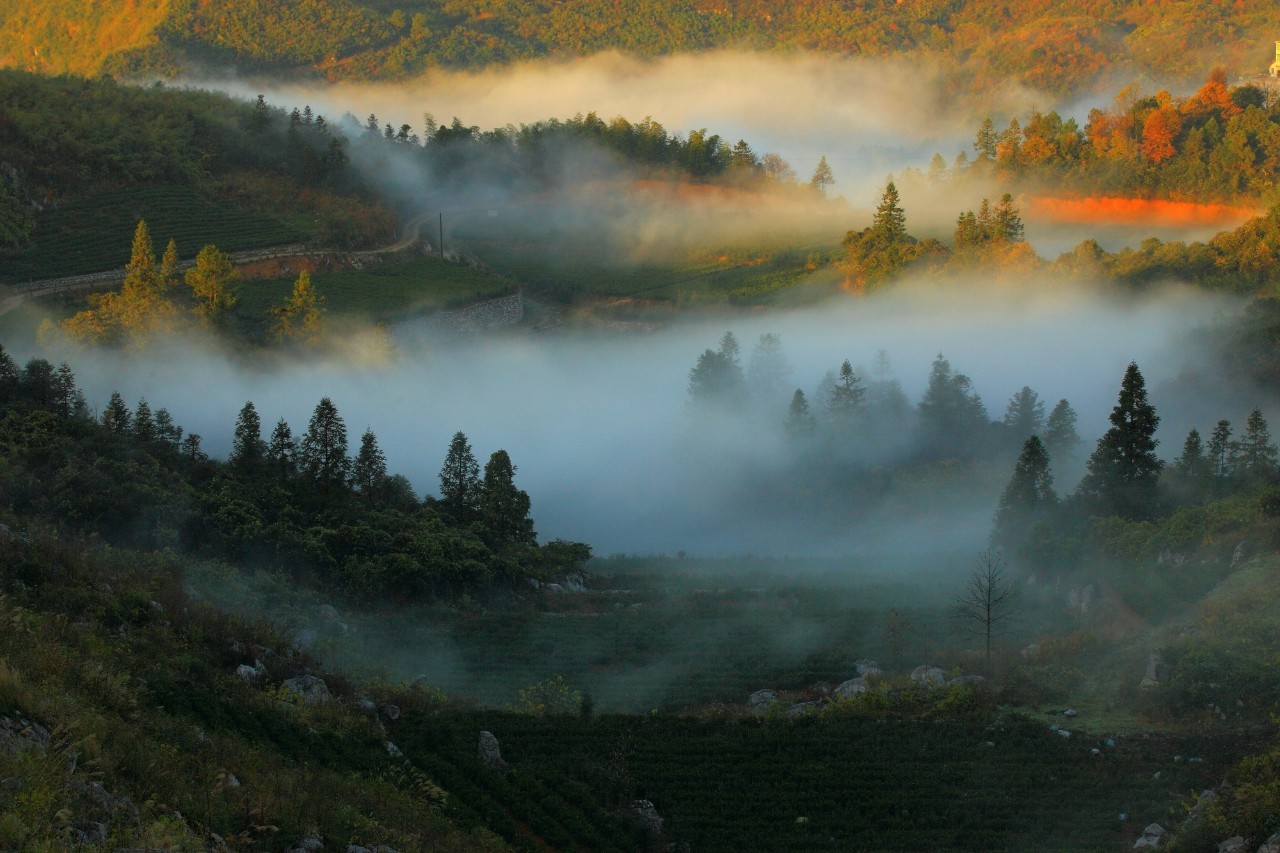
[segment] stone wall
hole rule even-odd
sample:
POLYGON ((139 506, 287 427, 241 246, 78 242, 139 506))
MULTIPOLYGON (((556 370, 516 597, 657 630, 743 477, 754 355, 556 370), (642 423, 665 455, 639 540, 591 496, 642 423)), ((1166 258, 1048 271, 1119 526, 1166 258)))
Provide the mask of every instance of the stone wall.
POLYGON ((462 333, 471 333, 495 330, 520 324, 524 318, 524 306, 522 293, 517 293, 510 296, 493 299, 469 305, 462 308, 438 313, 429 317, 422 321, 426 330, 433 332, 462 333))

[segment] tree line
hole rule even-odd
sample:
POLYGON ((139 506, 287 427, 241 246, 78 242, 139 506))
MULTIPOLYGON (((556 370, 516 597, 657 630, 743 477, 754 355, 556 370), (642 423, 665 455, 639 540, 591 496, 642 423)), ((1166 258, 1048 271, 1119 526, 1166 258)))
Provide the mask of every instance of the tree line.
POLYGON ((571 571, 591 556, 588 545, 558 540, 539 545, 531 515, 531 497, 515 484, 516 467, 505 450, 494 451, 481 471, 464 433, 458 432, 450 442, 440 474, 440 496, 419 500, 406 478, 391 473, 373 430, 365 430, 352 456, 345 422, 330 398, 320 400, 301 436, 282 418, 266 436, 254 403, 246 402, 236 421, 228 460, 211 460, 202 447, 202 437, 178 426, 169 412, 140 399, 132 410, 116 391, 98 416, 89 409, 69 367, 34 358, 21 368, 0 348, 0 397, 6 406, 0 425, 0 490, 16 516, 35 517, 72 535, 98 536, 109 542, 138 547, 177 547, 193 555, 267 567, 353 597, 386 596, 408 599, 442 596, 571 571))

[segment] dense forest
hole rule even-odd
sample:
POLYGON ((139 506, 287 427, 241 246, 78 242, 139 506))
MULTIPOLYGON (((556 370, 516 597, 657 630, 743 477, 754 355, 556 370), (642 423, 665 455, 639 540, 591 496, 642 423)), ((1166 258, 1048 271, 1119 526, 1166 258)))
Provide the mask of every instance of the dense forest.
POLYGON ((242 71, 300 70, 334 79, 395 79, 436 67, 475 67, 545 56, 579 56, 614 50, 646 57, 719 48, 822 52, 875 58, 927 54, 951 72, 957 88, 986 88, 1013 80, 1055 94, 1079 91, 1115 75, 1185 80, 1203 76, 1216 64, 1253 74, 1266 68, 1274 35, 1269 7, 1257 1, 1227 5, 1200 0, 1173 8, 1102 0, 1082 5, 1058 2, 1014 6, 992 2, 786 3, 775 0, 657 3, 646 0, 577 3, 451 2, 406 3, 395 0, 309 0, 305 2, 200 2, 173 0, 141 15, 125 3, 82 4, 21 0, 0 13, 0 65, 49 72, 166 74, 193 67, 235 67, 242 71))

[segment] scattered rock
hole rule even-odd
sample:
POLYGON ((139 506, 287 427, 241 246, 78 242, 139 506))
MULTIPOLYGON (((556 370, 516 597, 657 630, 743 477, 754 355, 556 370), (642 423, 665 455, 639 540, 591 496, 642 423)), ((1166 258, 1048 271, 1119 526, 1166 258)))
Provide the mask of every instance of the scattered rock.
POLYGON ((920 685, 930 687, 944 685, 947 681, 945 673, 941 668, 935 666, 925 665, 921 665, 914 669, 910 676, 913 682, 920 685))
POLYGON ((305 838, 296 844, 290 853, 299 853, 299 851, 315 851, 324 849, 324 844, 318 833, 313 831, 305 838))
POLYGON ((1149 655, 1146 673, 1139 686, 1141 688, 1151 688, 1158 687, 1161 682, 1161 675, 1164 663, 1161 653, 1157 650, 1152 650, 1149 655))
POLYGON ((484 765, 495 772, 505 773, 509 766, 502 758, 498 740, 490 731, 481 731, 479 735, 478 754, 480 759, 484 765))
POLYGON ((1020 653, 1021 657, 1025 660, 1033 660, 1038 658, 1041 653, 1041 648, 1039 644, 1035 643, 1031 643, 1023 648, 1020 653))
POLYGON ((377 703, 366 697, 360 697, 355 700, 355 707, 362 712, 369 716, 375 716, 378 711, 377 703))
POLYGON ((51 736, 47 729, 25 717, 16 711, 0 717, 0 748, 16 752, 31 749, 45 750, 51 745, 51 736))
POLYGON ((378 706, 378 711, 387 719, 394 722, 400 718, 401 712, 397 705, 389 703, 383 703, 378 706))
POLYGON ((1231 560, 1230 568, 1235 569, 1244 561, 1248 558, 1250 549, 1247 541, 1241 541, 1235 546, 1231 560))
POLYGON ((646 799, 632 801, 631 812, 637 816, 651 835, 658 836, 662 834, 664 819, 657 811, 652 802, 646 799))
POLYGON ((524 581, 525 585, 535 591, 540 590, 543 586, 542 582, 535 578, 531 577, 527 577, 524 581))
POLYGON ((384 746, 389 755, 393 757, 403 757, 403 753, 393 742, 387 741, 384 746))
POLYGON ((796 717, 804 715, 814 709, 822 707, 824 703, 820 700, 814 700, 798 703, 793 705, 787 709, 786 713, 788 717, 796 717))
POLYGON ((1218 853, 1244 853, 1247 848, 1247 842, 1243 836, 1234 836, 1219 843, 1217 849, 1218 853))
POLYGON ((754 711, 762 711, 779 701, 776 691, 769 689, 763 689, 755 692, 749 696, 747 704, 749 708, 754 711))
POLYGON ((241 787, 241 783, 233 773, 227 771, 224 776, 223 783, 228 789, 235 789, 241 787))
POLYGON ((1101 750, 1097 748, 1092 748, 1090 751, 1090 755, 1096 757, 1101 755, 1101 750))
POLYGON ((1265 841, 1258 849, 1257 853, 1280 853, 1280 832, 1276 832, 1265 841))
POLYGON ((1141 836, 1134 844, 1132 849, 1153 848, 1159 848, 1163 846, 1168 837, 1168 832, 1159 823, 1152 823, 1145 828, 1141 836))
POLYGON ((543 588, 545 592, 553 594, 562 594, 565 592, 565 588, 559 583, 547 583, 543 588))
POLYGON ((245 664, 240 664, 234 673, 248 684, 252 684, 258 681, 262 677, 265 672, 265 668, 260 669, 256 667, 245 664))
POLYGON ((331 701, 332 696, 325 682, 320 678, 309 675, 303 675, 283 681, 281 685, 282 690, 295 694, 307 705, 322 705, 331 701))
POLYGON ((864 679, 879 678, 883 676, 883 670, 876 661, 868 659, 861 659, 855 662, 855 667, 858 675, 864 679))
POLYGON ((132 824, 137 824, 140 819, 139 811, 131 799, 122 795, 118 796, 111 793, 99 782, 73 778, 69 785, 70 790, 89 805, 93 817, 102 818, 109 824, 120 818, 132 824))
POLYGON ((1074 718, 1079 715, 1075 708, 1070 708, 1063 711, 1063 716, 1070 718, 1074 718))
POLYGON ((867 692, 869 688, 862 676, 854 678, 843 682, 835 688, 834 694, 837 698, 846 699, 867 692))
POLYGON ((1056 732, 1059 736, 1068 739, 1072 736, 1072 732, 1068 730, 1064 729, 1057 729, 1056 732))
POLYGON ((571 593, 587 593, 587 589, 584 576, 580 573, 574 573, 566 576, 563 585, 565 590, 571 593))
POLYGON ((326 604, 316 606, 315 611, 316 615, 322 622, 331 623, 340 622, 340 616, 337 610, 332 605, 326 604))
POLYGON ((65 831, 72 846, 100 846, 106 843, 108 836, 108 829, 105 824, 96 821, 80 820, 66 826, 65 831))

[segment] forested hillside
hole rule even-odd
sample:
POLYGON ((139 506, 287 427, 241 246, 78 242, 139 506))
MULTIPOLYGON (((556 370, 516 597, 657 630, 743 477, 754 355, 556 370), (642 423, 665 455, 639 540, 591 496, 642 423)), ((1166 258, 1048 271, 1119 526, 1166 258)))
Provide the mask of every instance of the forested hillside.
POLYGON ((1112 71, 1171 79, 1196 78, 1218 63, 1249 74, 1265 69, 1275 36, 1273 8, 1258 0, 1231 4, 1194 0, 1172 6, 1105 0, 1074 4, 1058 0, 1024 4, 925 1, 860 3, 784 2, 777 0, 682 0, 670 4, 646 0, 524 3, 513 0, 293 0, 210 1, 171 0, 142 15, 123 0, 88 5, 61 0, 13 0, 0 15, 0 65, 50 72, 169 74, 196 65, 234 66, 242 71, 297 69, 335 79, 393 79, 435 67, 476 67, 543 56, 581 56, 614 49, 643 57, 720 48, 805 50, 878 57, 924 52, 958 71, 958 88, 1018 82, 1060 94, 1090 87, 1112 71))

